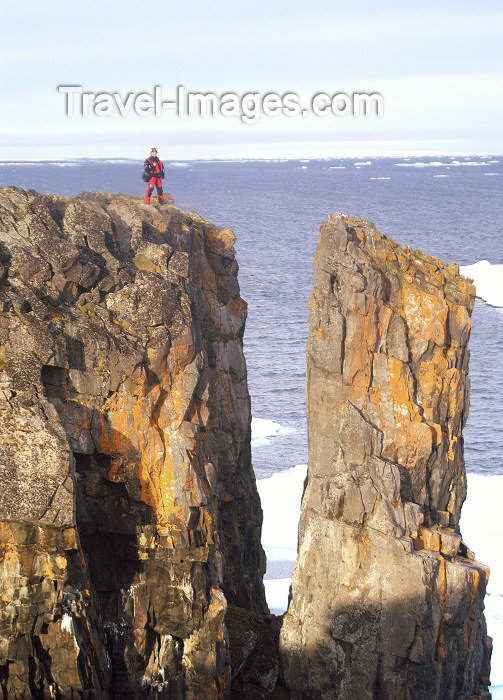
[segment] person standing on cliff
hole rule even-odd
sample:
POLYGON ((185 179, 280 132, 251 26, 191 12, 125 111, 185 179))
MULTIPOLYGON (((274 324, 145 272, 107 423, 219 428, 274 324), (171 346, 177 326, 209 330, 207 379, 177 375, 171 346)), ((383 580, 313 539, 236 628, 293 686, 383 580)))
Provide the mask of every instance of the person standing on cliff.
POLYGON ((164 201, 162 183, 162 179, 164 179, 164 166, 157 156, 157 149, 153 147, 150 153, 150 157, 146 158, 144 162, 144 180, 149 182, 145 196, 145 203, 150 204, 151 200, 151 195, 155 186, 157 189, 158 202, 163 205, 164 201))

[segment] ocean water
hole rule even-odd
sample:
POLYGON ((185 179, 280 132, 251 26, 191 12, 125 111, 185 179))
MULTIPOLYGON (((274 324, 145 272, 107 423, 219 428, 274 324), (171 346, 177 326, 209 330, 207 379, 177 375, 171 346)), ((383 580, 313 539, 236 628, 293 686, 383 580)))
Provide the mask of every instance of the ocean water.
MULTIPOLYGON (((462 516, 462 532, 467 543, 492 570, 486 606, 489 632, 495 639, 492 682, 503 687, 503 568, 500 560, 503 542, 500 512, 503 495, 503 236, 503 156, 479 156, 228 162, 230 161, 166 162, 165 186, 181 208, 194 211, 217 224, 232 228, 237 236, 236 248, 240 271, 241 293, 249 305, 245 342, 253 416, 253 461, 264 510, 263 542, 268 558, 266 586, 270 607, 277 611, 285 610, 290 574, 295 558, 298 514, 307 457, 304 387, 304 356, 307 333, 307 304, 312 285, 312 269, 320 223, 334 210, 371 219, 382 233, 445 260, 468 266, 488 262, 466 270, 475 280, 479 294, 472 319, 470 375, 471 379, 471 411, 465 431, 465 455, 468 474, 468 497, 462 516)), ((140 161, 119 160, 16 163, 0 162, 0 185, 11 184, 44 192, 71 195, 87 190, 143 195, 140 161)))

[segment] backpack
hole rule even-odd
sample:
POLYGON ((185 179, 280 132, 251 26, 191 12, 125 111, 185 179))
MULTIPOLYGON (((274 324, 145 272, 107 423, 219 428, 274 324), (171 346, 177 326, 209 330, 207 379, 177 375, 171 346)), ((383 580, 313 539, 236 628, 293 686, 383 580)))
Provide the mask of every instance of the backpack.
POLYGON ((143 171, 142 175, 142 179, 147 183, 152 177, 156 177, 164 179, 164 169, 162 161, 159 161, 160 172, 156 174, 154 173, 150 173, 149 171, 152 166, 150 159, 146 159, 149 164, 149 169, 143 171))

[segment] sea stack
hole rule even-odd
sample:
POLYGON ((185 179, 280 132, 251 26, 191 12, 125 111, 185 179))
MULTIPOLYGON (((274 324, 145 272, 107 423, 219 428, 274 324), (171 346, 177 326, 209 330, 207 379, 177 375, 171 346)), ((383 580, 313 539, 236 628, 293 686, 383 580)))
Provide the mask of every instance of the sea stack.
POLYGON ((0 682, 4 698, 127 698, 212 699, 229 697, 231 669, 225 618, 228 606, 259 617, 267 611, 262 580, 266 562, 260 545, 261 511, 250 458, 250 405, 242 343, 247 304, 240 298, 232 232, 177 209, 171 200, 165 208, 144 205, 138 198, 90 193, 70 199, 10 187, 0 190, 0 682))
POLYGON ((468 346, 475 289, 456 267, 382 236, 370 222, 335 213, 322 225, 315 262, 314 286, 310 301, 310 328, 306 359, 309 465, 301 512, 298 556, 292 579, 291 598, 281 633, 281 650, 286 680, 295 700, 461 700, 488 698, 490 647, 483 611, 488 568, 477 562, 460 534, 459 520, 466 489, 462 431, 469 409, 468 346))

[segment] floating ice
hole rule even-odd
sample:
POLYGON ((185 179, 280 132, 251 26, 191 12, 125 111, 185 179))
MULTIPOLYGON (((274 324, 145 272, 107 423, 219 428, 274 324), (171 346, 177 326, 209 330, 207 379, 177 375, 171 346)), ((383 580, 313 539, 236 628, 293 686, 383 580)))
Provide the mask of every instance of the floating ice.
POLYGON ((265 580, 264 583, 267 602, 271 612, 278 614, 285 612, 288 606, 288 598, 291 579, 289 578, 281 578, 283 579, 265 580))
POLYGON ((451 165, 456 166, 487 166, 489 165, 491 161, 487 162, 483 161, 466 161, 462 162, 458 160, 453 160, 452 162, 451 160, 451 165))
MULTIPOLYGON (((503 548, 503 530, 501 526, 501 504, 503 496, 503 475, 481 475, 468 473, 467 478, 467 498, 462 510, 461 529, 464 541, 475 553, 477 560, 490 566, 491 571, 487 590, 488 594, 485 601, 485 612, 488 628, 488 633, 493 639, 493 650, 491 666, 491 681, 503 689, 503 562, 500 555, 503 548)), ((492 697, 503 697, 503 693, 492 697)))
POLYGON ((37 161, 4 161, 0 163, 0 165, 7 166, 23 167, 28 166, 36 166, 40 165, 47 166, 70 167, 76 166, 82 163, 77 162, 67 161, 46 161, 41 160, 37 161))
MULTIPOLYGON (((467 478, 467 498, 463 506, 461 521, 461 530, 464 540, 475 553, 478 560, 490 566, 491 570, 488 592, 503 597, 503 559, 495 554, 503 551, 503 532, 500 513, 503 496, 503 475, 483 475, 468 473, 467 478)), ((503 672, 503 662, 501 666, 503 672)))
POLYGON ((447 163, 439 161, 433 161, 427 162, 423 161, 395 163, 394 165, 400 167, 412 167, 416 168, 435 167, 467 166, 487 166, 492 162, 480 161, 466 161, 452 160, 447 163))
POLYGON ((418 162, 406 163, 395 163, 396 166, 403 167, 413 167, 417 168, 432 167, 447 167, 455 163, 446 163, 438 161, 425 162, 423 161, 416 161, 418 162))
POLYGON ((252 417, 251 430, 252 428, 252 439, 261 438, 271 437, 276 436, 281 428, 280 424, 274 421, 270 420, 252 417))
POLYGON ((264 513, 264 517, 262 529, 262 544, 269 560, 286 560, 295 561, 297 552, 297 543, 298 525, 304 480, 307 472, 307 465, 298 465, 290 469, 275 474, 270 478, 258 480, 257 485, 264 513))
POLYGON ((262 446, 270 444, 270 438, 280 435, 288 435, 298 432, 295 428, 284 426, 276 422, 271 420, 252 417, 252 422, 251 426, 252 434, 252 447, 262 446))
POLYGON ((491 306, 499 307, 503 307, 503 265, 492 265, 488 260, 482 260, 472 265, 466 266, 462 266, 460 269, 461 274, 473 279, 475 284, 477 296, 482 299, 491 306))

